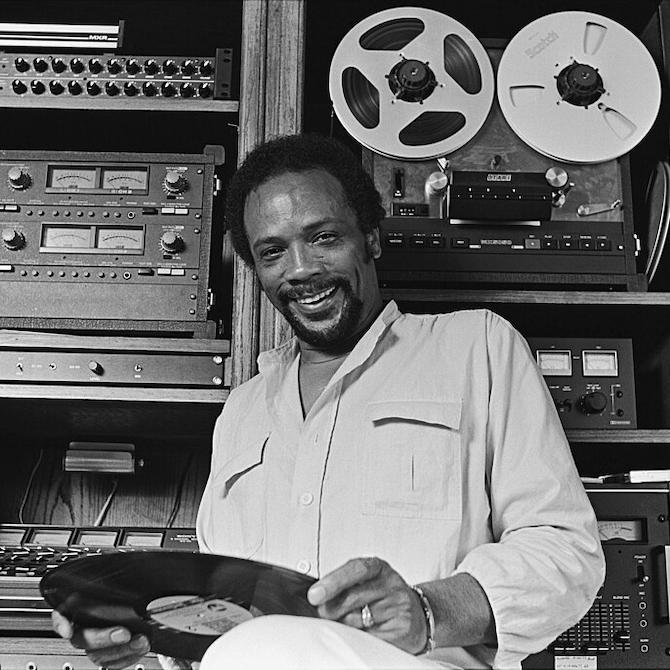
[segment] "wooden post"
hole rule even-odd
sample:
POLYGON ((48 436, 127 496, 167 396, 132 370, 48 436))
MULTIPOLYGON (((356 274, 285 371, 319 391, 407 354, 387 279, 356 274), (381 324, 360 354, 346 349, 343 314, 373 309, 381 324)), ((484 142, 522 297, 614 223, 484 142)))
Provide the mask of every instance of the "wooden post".
MULTIPOLYGON (((249 151, 264 140, 283 134, 299 132, 302 128, 303 75, 305 9, 303 0, 245 0, 243 8, 239 145, 239 156, 241 162, 249 151)), ((234 387, 250 378, 256 371, 256 359, 259 352, 277 345, 291 335, 290 327, 262 295, 254 273, 235 257, 234 268, 233 330, 231 346, 232 366, 231 385, 234 387)))

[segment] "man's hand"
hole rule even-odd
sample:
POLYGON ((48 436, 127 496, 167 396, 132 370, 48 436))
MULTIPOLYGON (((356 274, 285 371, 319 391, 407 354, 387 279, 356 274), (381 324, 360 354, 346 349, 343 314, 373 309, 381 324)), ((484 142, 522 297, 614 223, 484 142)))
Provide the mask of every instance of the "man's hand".
POLYGON ((364 630, 414 655, 423 649, 427 635, 425 618, 418 596, 397 572, 381 559, 370 557, 353 559, 324 577, 311 586, 308 592, 308 601, 317 608, 319 615, 323 618, 339 621, 347 625, 364 630), (367 605, 373 620, 371 627, 364 625, 362 610, 367 605))
POLYGON ((74 646, 85 650, 90 660, 97 666, 106 668, 110 670, 117 670, 137 663, 149 650, 150 646, 147 638, 143 635, 132 636, 128 630, 119 626, 105 629, 76 629, 69 620, 54 610, 52 616, 53 629, 62 637, 69 640, 74 646))

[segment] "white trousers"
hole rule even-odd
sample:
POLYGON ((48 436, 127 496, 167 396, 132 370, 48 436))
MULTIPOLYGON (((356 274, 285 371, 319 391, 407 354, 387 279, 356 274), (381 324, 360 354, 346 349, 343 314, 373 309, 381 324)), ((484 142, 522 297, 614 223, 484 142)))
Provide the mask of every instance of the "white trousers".
POLYGON ((268 615, 249 620, 230 630, 209 647, 202 660, 199 670, 435 670, 447 668, 457 670, 456 666, 431 661, 424 657, 416 657, 363 631, 335 622, 323 619, 277 615, 268 615))

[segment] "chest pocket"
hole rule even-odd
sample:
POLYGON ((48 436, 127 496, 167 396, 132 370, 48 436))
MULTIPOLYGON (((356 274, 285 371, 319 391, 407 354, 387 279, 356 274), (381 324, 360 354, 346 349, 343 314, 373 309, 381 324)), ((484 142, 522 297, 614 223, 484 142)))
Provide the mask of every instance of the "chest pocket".
POLYGON ((219 551, 244 558, 250 558, 257 554, 261 547, 266 529, 266 512, 263 496, 258 493, 264 490, 264 468, 262 468, 263 454, 269 436, 268 432, 257 431, 255 435, 236 453, 220 467, 214 478, 214 484, 218 500, 215 523, 222 540, 219 551))
POLYGON ((460 433, 461 401, 394 400, 370 403, 366 409, 367 427, 362 447, 364 455, 362 472, 363 514, 403 517, 446 519, 461 519, 461 437, 460 433))

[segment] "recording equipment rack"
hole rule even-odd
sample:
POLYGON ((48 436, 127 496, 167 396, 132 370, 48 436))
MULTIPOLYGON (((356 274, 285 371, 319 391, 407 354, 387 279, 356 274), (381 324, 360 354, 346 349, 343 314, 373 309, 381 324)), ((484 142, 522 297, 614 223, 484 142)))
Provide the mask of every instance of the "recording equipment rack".
POLYGON ((98 109, 147 109, 180 110, 186 103, 189 109, 216 110, 221 111, 221 101, 230 101, 232 94, 232 48, 219 48, 214 56, 130 55, 75 53, 0 53, 0 107, 71 108, 98 109))
POLYGON ((214 168, 223 161, 223 149, 211 146, 202 154, 167 154, 7 151, 0 153, 0 326, 31 328, 47 326, 89 331, 105 328, 148 333, 156 331, 190 332, 196 337, 212 336, 213 323, 207 319, 214 300, 210 279, 214 195, 221 189, 214 168))

